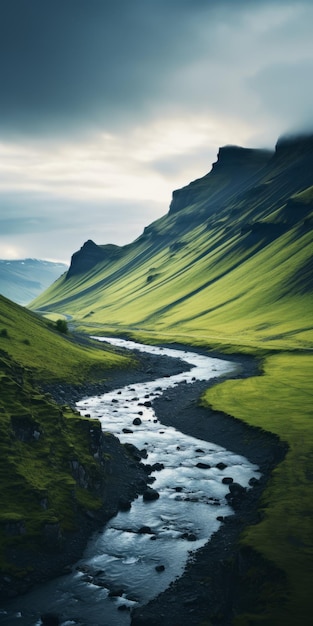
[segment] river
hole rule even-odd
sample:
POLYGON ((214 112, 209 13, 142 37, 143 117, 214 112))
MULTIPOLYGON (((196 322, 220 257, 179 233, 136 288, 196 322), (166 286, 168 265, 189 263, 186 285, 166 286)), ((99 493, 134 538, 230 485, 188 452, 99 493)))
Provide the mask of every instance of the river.
POLYGON ((236 367, 233 363, 191 352, 150 346, 115 338, 97 337, 101 341, 107 341, 116 346, 184 359, 192 368, 180 374, 144 383, 133 384, 101 395, 84 399, 77 403, 78 411, 100 420, 104 430, 114 433, 122 443, 128 442, 145 451, 144 463, 159 464, 151 476, 155 480, 151 486, 159 493, 159 499, 147 502, 140 496, 134 501, 129 511, 121 512, 109 521, 102 530, 91 538, 82 558, 73 568, 72 573, 45 583, 21 597, 0 605, 0 623, 6 626, 40 626, 40 614, 52 612, 62 616, 62 626, 127 626, 131 623, 130 608, 144 604, 168 587, 173 580, 181 575, 188 559, 192 559, 193 552, 203 546, 218 529, 223 518, 234 513, 225 499, 230 487, 222 481, 226 477, 248 489, 251 477, 258 479, 260 475, 258 468, 243 457, 214 444, 185 435, 171 427, 163 426, 155 416, 151 403, 153 399, 182 382, 190 384, 196 380, 208 380, 232 372, 236 367))

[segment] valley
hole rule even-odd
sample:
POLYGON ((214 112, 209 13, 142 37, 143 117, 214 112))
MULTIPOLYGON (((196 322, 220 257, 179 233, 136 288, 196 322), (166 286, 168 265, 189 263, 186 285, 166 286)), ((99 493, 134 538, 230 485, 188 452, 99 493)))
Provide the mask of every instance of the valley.
MULTIPOLYGON (((2 365, 2 500, 8 503, 0 518, 2 533, 2 581, 17 574, 7 557, 15 541, 22 546, 29 540, 29 532, 6 533, 7 522, 16 529, 29 528, 36 545, 45 524, 58 524, 62 533, 75 530, 74 513, 90 511, 102 521, 103 493, 94 485, 110 479, 110 466, 105 463, 108 454, 115 472, 120 476, 119 464, 128 469, 134 463, 116 441, 110 450, 104 450, 98 420, 77 414, 74 404, 84 395, 93 395, 107 385, 107 391, 121 386, 158 377, 163 357, 157 363, 141 360, 136 352, 128 354, 120 346, 111 347, 90 337, 117 337, 158 347, 181 348, 239 363, 245 372, 216 383, 179 386, 176 395, 155 399, 156 415, 163 424, 200 439, 224 445, 234 438, 236 450, 263 468, 264 478, 255 497, 238 508, 233 522, 225 522, 226 536, 217 532, 180 579, 150 603, 132 613, 133 626, 183 626, 182 617, 194 626, 309 625, 312 612, 312 514, 313 439, 312 424, 313 330, 312 238, 313 212, 313 136, 279 138, 274 152, 229 146, 222 147, 209 174, 174 192, 168 213, 145 228, 141 236, 126 246, 93 243, 90 239, 73 255, 69 270, 29 304, 29 311, 0 298, 0 345, 2 365), (82 459, 88 475, 95 475, 95 481, 83 486, 64 460, 82 459), (90 449, 90 425, 97 431, 103 461, 99 469, 90 449), (56 329, 56 320, 69 320, 62 334, 56 329), (27 493, 33 508, 25 514, 27 493), (65 489, 58 489, 58 478, 62 475, 65 489), (15 501, 16 488, 26 500, 15 501), (48 497, 49 505, 46 509, 39 504, 48 497), (32 436, 21 439, 21 428, 32 436), (52 449, 53 469, 48 464, 52 449), (34 439, 34 432, 40 432, 38 443, 34 439)), ((139 464, 128 487, 134 498, 140 489, 142 468, 139 464)), ((25 581, 24 570, 17 575, 25 581)))

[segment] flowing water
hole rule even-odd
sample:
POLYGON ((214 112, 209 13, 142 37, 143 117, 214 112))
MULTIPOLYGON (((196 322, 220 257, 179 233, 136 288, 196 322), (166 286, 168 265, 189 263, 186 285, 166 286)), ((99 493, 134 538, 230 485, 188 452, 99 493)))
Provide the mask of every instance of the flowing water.
POLYGON ((80 412, 100 420, 104 430, 113 432, 122 443, 129 442, 146 452, 143 462, 152 465, 159 462, 159 469, 153 472, 153 488, 160 494, 157 500, 147 502, 140 496, 133 503, 129 511, 119 513, 106 524, 102 531, 91 538, 82 558, 70 574, 57 578, 10 602, 0 604, 0 623, 9 626, 35 626, 40 624, 40 614, 52 611, 62 616, 62 625, 105 626, 127 626, 131 623, 130 608, 147 602, 169 586, 172 581, 181 575, 188 559, 192 558, 192 554, 206 543, 222 522, 216 518, 234 514, 225 498, 230 488, 221 481, 226 475, 247 488, 251 477, 259 478, 258 468, 243 457, 216 445, 183 434, 171 427, 164 426, 158 421, 150 404, 154 397, 183 381, 189 384, 196 380, 207 380, 233 371, 236 367, 233 363, 189 352, 143 345, 115 338, 97 338, 118 346, 182 359, 192 366, 190 370, 174 376, 161 378, 151 382, 135 384, 98 396, 82 400, 77 405, 80 412), (137 426, 132 423, 135 418, 141 420, 137 426), (222 462, 226 467, 217 467, 222 462))

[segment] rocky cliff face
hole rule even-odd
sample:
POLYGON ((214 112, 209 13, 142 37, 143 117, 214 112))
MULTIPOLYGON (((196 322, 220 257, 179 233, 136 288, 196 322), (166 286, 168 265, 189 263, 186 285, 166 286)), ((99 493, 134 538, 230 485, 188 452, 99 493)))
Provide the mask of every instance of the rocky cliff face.
POLYGON ((100 246, 96 244, 91 240, 87 240, 80 249, 72 255, 70 267, 67 274, 67 278, 71 278, 75 275, 87 272, 100 262, 114 260, 121 254, 122 250, 119 246, 113 245, 108 245, 100 246))
POLYGON ((263 169, 267 165, 273 154, 271 151, 250 149, 229 145, 219 149, 217 161, 213 164, 212 169, 207 175, 200 179, 194 181, 185 187, 174 191, 170 208, 170 214, 177 213, 189 205, 195 204, 202 200, 215 205, 225 202, 230 194, 238 193, 255 184, 263 169))

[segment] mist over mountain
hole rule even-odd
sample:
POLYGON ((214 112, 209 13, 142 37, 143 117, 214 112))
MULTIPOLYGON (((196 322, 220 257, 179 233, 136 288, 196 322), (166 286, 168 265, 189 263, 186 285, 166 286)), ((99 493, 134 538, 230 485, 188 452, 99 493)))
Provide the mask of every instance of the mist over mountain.
POLYGON ((19 304, 23 305, 27 304, 41 293, 63 273, 69 268, 66 264, 28 258, 19 260, 6 260, 0 259, 0 293, 11 300, 19 304))

